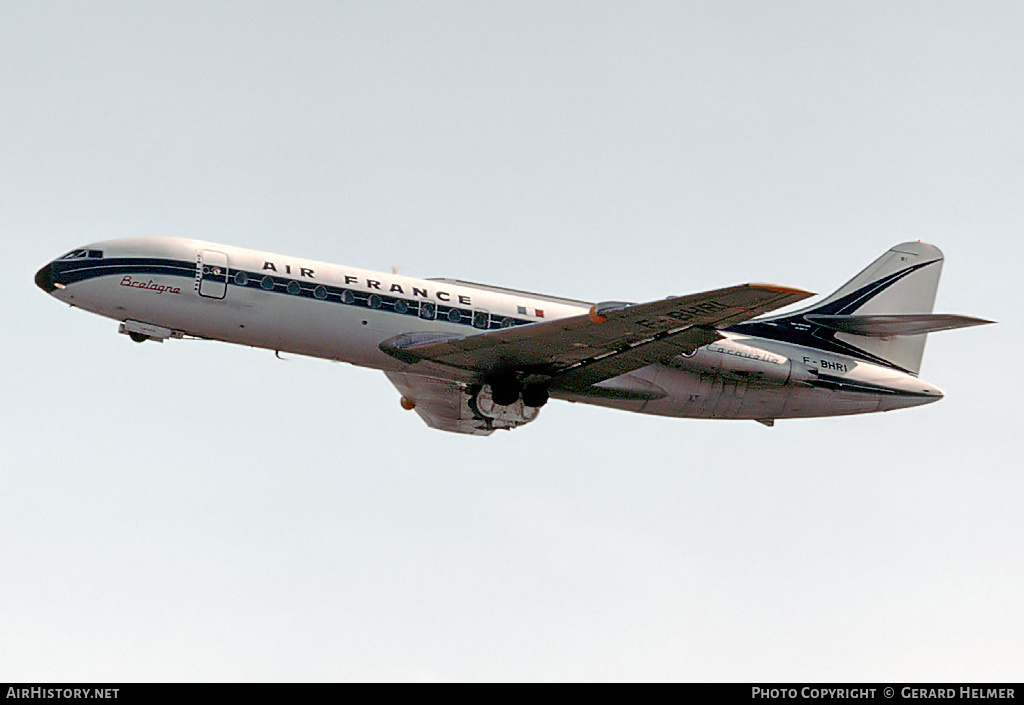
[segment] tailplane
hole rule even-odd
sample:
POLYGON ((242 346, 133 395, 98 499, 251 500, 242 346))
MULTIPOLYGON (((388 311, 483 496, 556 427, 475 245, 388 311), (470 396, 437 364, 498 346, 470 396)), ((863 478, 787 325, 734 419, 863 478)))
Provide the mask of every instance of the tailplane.
POLYGON ((963 316, 932 313, 944 258, 942 252, 935 246, 919 242, 907 242, 893 247, 852 279, 815 306, 789 314, 755 321, 735 327, 737 331, 787 341, 857 357, 915 374, 919 373, 927 333, 936 331, 982 324, 990 321, 963 316))

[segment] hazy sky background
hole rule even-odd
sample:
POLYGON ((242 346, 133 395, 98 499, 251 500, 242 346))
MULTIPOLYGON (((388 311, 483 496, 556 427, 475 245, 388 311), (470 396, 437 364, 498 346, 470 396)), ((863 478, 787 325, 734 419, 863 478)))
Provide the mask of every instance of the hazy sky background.
POLYGON ((1024 223, 1024 7, 1020 2, 55 2, 6 0, 0 4, 0 235, 5 249, 3 379, 0 413, 0 678, 12 681, 257 680, 1024 680, 1024 555, 1020 295, 1024 223), (480 439, 436 432, 399 407, 399 395, 380 372, 209 342, 132 343, 113 322, 63 306, 34 287, 32 276, 46 261, 87 242, 142 234, 192 237, 417 276, 450 276, 592 300, 646 300, 750 281, 768 281, 829 293, 896 242, 920 238, 940 246, 947 257, 936 310, 996 319, 1000 325, 938 334, 929 339, 921 375, 948 393, 940 404, 883 415, 761 424, 661 419, 555 401, 530 426, 480 439))

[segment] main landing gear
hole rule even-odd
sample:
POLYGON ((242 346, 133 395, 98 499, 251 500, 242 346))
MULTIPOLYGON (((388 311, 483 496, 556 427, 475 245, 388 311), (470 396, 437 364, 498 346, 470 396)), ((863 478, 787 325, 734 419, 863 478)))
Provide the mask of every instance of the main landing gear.
POLYGON ((491 389, 491 398, 497 406, 511 406, 521 399, 524 406, 538 408, 544 406, 550 397, 546 386, 539 384, 523 384, 514 378, 499 378, 491 381, 489 385, 491 389))
POLYGON ((539 414, 540 408, 549 400, 546 386, 534 384, 523 384, 514 378, 501 378, 491 380, 477 389, 470 402, 470 407, 484 418, 490 419, 490 424, 495 428, 513 428, 533 420, 539 414))

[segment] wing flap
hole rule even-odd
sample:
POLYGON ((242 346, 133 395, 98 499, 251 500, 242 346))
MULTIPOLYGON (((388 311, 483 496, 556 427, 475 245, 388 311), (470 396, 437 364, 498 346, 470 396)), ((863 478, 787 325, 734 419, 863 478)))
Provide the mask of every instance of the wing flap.
POLYGON ((678 355, 688 354, 699 348, 723 337, 713 329, 701 327, 692 327, 674 335, 591 361, 585 361, 563 372, 556 377, 552 385, 553 390, 580 392, 604 380, 610 379, 678 355))

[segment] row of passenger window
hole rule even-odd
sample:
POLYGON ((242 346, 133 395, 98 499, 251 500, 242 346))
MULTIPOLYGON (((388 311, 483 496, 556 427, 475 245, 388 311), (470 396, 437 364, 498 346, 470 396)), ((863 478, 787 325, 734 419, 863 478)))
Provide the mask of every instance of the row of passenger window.
MULTIPOLYGON (((342 303, 352 305, 363 304, 372 309, 386 308, 403 315, 415 315, 428 320, 434 320, 437 316, 437 304, 427 301, 416 301, 410 302, 402 298, 383 297, 377 294, 356 294, 349 290, 343 290, 339 297, 342 303)), ((451 323, 462 323, 464 316, 471 317, 471 322, 474 327, 485 329, 492 328, 492 323, 502 328, 508 328, 515 325, 515 320, 508 317, 493 317, 488 313, 481 311, 469 312, 451 306, 444 315, 451 323)), ((262 289, 269 291, 276 289, 277 283, 272 276, 266 275, 259 280, 259 284, 262 289)), ((285 288, 290 295, 300 295, 304 289, 298 281, 290 280, 285 288)), ((312 291, 313 296, 320 300, 325 300, 331 295, 324 285, 317 285, 312 291)), ((240 271, 235 273, 233 280, 237 286, 247 286, 250 280, 246 272, 240 271)))

